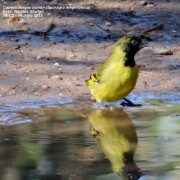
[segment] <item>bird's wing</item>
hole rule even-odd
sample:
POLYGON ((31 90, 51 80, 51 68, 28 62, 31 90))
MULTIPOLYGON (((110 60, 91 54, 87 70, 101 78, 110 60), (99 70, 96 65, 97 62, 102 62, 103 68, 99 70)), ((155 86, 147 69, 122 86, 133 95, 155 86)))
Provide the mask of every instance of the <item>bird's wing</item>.
POLYGON ((93 72, 90 77, 93 81, 100 82, 101 81, 101 77, 105 69, 109 66, 110 62, 110 58, 108 58, 105 60, 100 64, 99 65, 93 72))
POLYGON ((78 86, 88 85, 89 86, 93 84, 93 82, 101 83, 99 82, 101 82, 101 78, 103 73, 107 67, 108 67, 111 62, 111 58, 109 57, 106 59, 100 64, 99 65, 93 72, 90 76, 91 77, 87 80, 83 82, 78 84, 78 86))

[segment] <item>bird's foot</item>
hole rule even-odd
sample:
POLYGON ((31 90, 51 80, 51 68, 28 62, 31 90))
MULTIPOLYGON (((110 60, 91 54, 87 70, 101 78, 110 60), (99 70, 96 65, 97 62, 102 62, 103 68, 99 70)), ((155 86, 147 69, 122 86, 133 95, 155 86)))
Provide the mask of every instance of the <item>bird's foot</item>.
POLYGON ((135 104, 129 100, 125 98, 122 98, 127 102, 122 102, 121 104, 122 106, 135 107, 141 107, 143 105, 141 104, 135 104))

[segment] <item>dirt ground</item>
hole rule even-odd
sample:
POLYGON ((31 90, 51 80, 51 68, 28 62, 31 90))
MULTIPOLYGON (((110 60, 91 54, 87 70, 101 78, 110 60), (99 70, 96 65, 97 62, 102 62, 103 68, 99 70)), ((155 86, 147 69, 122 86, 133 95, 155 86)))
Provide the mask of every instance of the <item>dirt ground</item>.
MULTIPOLYGON (((180 13, 180 3, 177 1, 148 1, 144 4, 138 1, 87 1, 72 1, 63 5, 70 6, 75 6, 90 7, 90 9, 78 10, 46 10, 44 17, 38 18, 4 18, 2 11, 4 6, 19 6, 21 1, 4 1, 1 8, 0 21, 0 104, 19 103, 30 101, 39 101, 47 99, 58 100, 75 100, 83 98, 90 98, 89 92, 87 87, 76 86, 76 83, 81 82, 89 77, 94 68, 102 61, 106 58, 111 51, 115 43, 120 37, 111 37, 112 33, 109 33, 98 27, 99 26, 114 33, 119 33, 123 30, 127 33, 135 34, 139 31, 143 31, 155 25, 162 24, 162 28, 147 33, 147 35, 153 39, 146 48, 139 51, 135 59, 140 68, 139 78, 135 88, 132 94, 139 98, 160 98, 175 101, 179 100, 180 54, 180 45, 179 41, 180 37, 179 31, 180 27, 179 21, 180 13), (48 28, 53 24, 54 28, 48 28)), ((37 5, 55 5, 60 6, 63 4, 56 1, 39 1, 37 5)), ((33 1, 29 3, 25 1, 25 5, 33 4, 33 1)))

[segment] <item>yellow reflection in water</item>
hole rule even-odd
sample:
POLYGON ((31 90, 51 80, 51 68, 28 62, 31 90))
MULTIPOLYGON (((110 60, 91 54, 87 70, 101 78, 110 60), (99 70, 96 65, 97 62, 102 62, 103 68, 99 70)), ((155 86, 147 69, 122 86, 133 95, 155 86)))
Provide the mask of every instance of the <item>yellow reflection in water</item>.
POLYGON ((108 109, 93 110, 88 116, 88 119, 91 125, 90 129, 91 133, 95 138, 97 144, 104 153, 111 163, 113 172, 118 173, 118 174, 125 179, 132 179, 134 180, 139 178, 142 174, 134 162, 133 158, 137 145, 138 139, 137 141, 137 136, 136 131, 131 119, 128 116, 121 108, 116 108, 112 110, 108 109))

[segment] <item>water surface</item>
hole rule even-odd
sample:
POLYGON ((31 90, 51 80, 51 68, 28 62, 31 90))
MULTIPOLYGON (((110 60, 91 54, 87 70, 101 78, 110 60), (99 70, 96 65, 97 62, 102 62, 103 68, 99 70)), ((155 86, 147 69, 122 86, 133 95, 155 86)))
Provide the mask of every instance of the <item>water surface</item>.
POLYGON ((0 125, 1 123, 0 140, 0 180, 85 180, 153 180, 180 180, 180 166, 179 162, 180 158, 179 151, 180 144, 179 139, 179 124, 180 116, 177 103, 167 104, 169 103, 159 100, 148 100, 149 105, 136 108, 124 108, 111 105, 105 108, 94 106, 92 104, 72 103, 44 105, 27 108, 22 108, 19 106, 13 110, 13 106, 1 107, 0 125))

